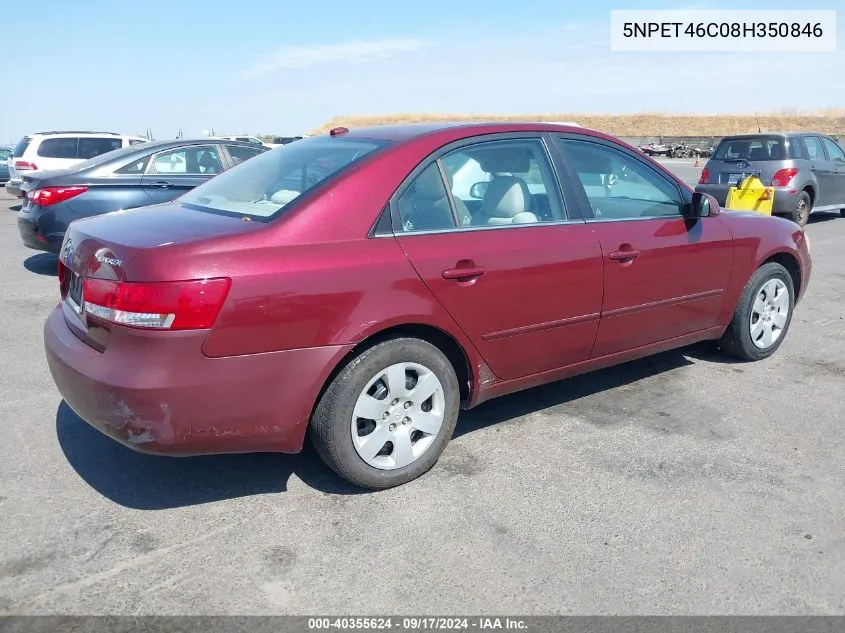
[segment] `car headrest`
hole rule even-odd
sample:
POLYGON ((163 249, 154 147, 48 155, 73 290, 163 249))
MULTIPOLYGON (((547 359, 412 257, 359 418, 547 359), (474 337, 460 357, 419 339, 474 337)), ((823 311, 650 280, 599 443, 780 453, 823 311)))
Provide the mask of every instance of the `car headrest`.
POLYGON ((522 179, 512 176, 497 176, 489 184, 482 201, 481 210, 483 215, 489 217, 512 218, 518 214, 528 212, 531 204, 530 192, 527 185, 522 179))
POLYGON ((474 150, 471 155, 479 164, 482 170, 489 173, 525 173, 530 170, 532 155, 530 149, 517 147, 509 148, 499 147, 495 148, 474 150))

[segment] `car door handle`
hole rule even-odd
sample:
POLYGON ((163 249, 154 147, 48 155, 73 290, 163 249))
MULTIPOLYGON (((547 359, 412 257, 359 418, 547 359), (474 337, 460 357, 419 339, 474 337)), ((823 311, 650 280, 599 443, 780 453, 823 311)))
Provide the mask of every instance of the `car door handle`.
POLYGON ((447 280, 467 280, 479 277, 486 273, 486 268, 479 266, 475 266, 473 267, 462 267, 447 269, 442 272, 442 277, 447 280))
POLYGON ((166 181, 157 181, 150 183, 150 186, 157 188, 166 189, 173 187, 173 183, 166 181))
POLYGON ((629 260, 637 258, 640 254, 638 250, 622 250, 612 252, 608 255, 609 259, 616 261, 622 261, 629 260))

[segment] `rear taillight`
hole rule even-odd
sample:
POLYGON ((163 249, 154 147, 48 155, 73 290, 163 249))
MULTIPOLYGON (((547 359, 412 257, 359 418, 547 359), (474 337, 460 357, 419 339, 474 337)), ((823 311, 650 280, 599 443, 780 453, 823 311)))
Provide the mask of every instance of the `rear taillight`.
POLYGON ((57 266, 57 273, 58 279, 60 286, 60 294, 63 300, 65 298, 67 291, 67 284, 69 276, 69 270, 65 264, 59 258, 57 266))
POLYGON ((31 203, 44 207, 62 202, 86 192, 88 188, 85 186, 67 186, 65 187, 51 187, 36 189, 27 193, 27 196, 31 203))
POLYGON ((772 179, 771 184, 773 186, 781 187, 788 186, 791 181, 799 171, 797 168, 784 168, 777 171, 772 179))
POLYGON ((699 179, 698 184, 705 184, 709 183, 709 170, 706 166, 705 168, 703 168, 699 179))
POLYGON ((28 161, 16 161, 14 164, 15 169, 21 171, 33 170, 37 170, 37 166, 33 163, 28 161))
POLYGON ((184 281, 140 283, 85 278, 83 282, 83 299, 86 312, 95 318, 130 327, 175 330, 207 329, 212 326, 229 291, 231 280, 226 278, 184 281))

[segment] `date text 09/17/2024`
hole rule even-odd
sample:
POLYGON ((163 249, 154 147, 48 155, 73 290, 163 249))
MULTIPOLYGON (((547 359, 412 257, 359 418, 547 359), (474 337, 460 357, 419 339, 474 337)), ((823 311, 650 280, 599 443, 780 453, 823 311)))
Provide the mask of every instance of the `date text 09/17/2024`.
POLYGON ((383 617, 327 617, 321 618, 308 618, 308 631, 335 630, 377 630, 428 631, 442 630, 457 631, 486 630, 528 630, 528 625, 525 620, 506 617, 403 617, 399 618, 383 617))

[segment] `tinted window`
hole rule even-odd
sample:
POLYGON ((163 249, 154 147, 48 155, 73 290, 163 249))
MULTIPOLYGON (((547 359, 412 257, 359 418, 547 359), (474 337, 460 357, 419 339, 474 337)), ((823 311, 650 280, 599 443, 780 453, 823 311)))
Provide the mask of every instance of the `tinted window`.
POLYGON ((253 147, 235 146, 227 146, 227 149, 234 165, 238 164, 263 152, 262 149, 253 147))
POLYGON ((145 171, 150 161, 151 155, 146 155, 116 170, 115 173, 126 174, 143 174, 145 171))
POLYGON ((803 140, 808 160, 826 160, 820 139, 817 137, 803 137, 803 140))
POLYGON ((273 151, 264 152, 191 190, 180 198, 180 202, 199 209, 264 219, 277 217, 289 203, 297 197, 385 144, 379 141, 317 137, 288 145, 273 151))
POLYGON ((578 140, 562 139, 573 167, 584 188, 596 219, 629 219, 680 216, 683 203, 677 188, 672 182, 633 156, 621 150, 597 143, 578 140))
POLYGON ((534 139, 485 142, 466 146, 448 153, 442 159, 461 226, 523 224, 562 220, 563 215, 553 174, 542 142, 534 139))
POLYGON ((61 137, 57 138, 49 138, 42 141, 38 147, 37 151, 37 155, 42 157, 66 159, 77 159, 78 142, 78 138, 74 137, 61 137))
POLYGON ((785 140, 781 137, 758 137, 740 137, 724 139, 720 142, 713 156, 716 160, 739 160, 756 161, 783 160, 787 158, 784 148, 785 140))
POLYGON ((78 158, 87 160, 120 148, 122 147, 122 140, 119 138, 103 138, 81 137, 78 141, 78 158))
POLYGON ((397 202, 402 230, 407 232, 456 228, 457 224, 455 219, 446 188, 441 175, 438 162, 434 162, 422 171, 407 187, 397 202))
POLYGON ((31 137, 23 137, 15 147, 12 152, 12 156, 16 158, 23 156, 31 141, 31 137))
POLYGON ((829 159, 838 162, 845 162, 845 153, 840 146, 828 138, 822 136, 822 141, 827 151, 829 159))
POLYGON ((211 175, 223 172, 222 164, 216 146, 191 146, 160 153, 154 157, 154 167, 155 173, 164 175, 169 174, 211 175))

